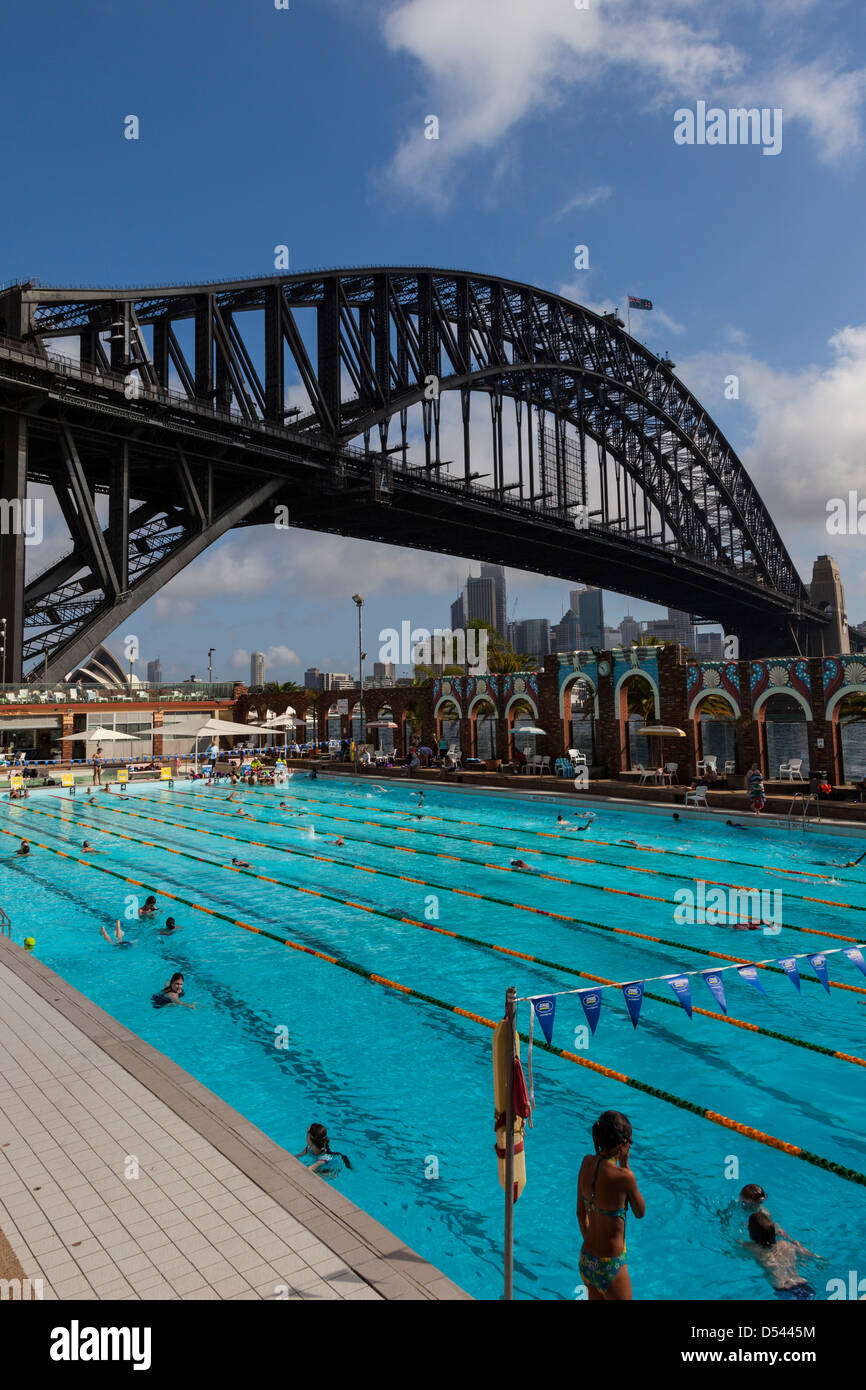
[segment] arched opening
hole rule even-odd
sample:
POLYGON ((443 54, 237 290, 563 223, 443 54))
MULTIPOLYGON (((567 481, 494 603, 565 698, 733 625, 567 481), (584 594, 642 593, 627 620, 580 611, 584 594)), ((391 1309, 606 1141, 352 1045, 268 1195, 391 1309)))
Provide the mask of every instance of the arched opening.
POLYGON ((839 780, 850 783, 857 782, 866 777, 866 689, 860 688, 842 693, 834 706, 830 715, 837 761, 839 780))
POLYGON ((370 728, 369 724, 374 723, 378 725, 386 723, 396 722, 391 706, 386 703, 378 709, 372 719, 368 720, 368 725, 366 742, 373 744, 378 751, 390 754, 395 751, 395 736, 399 730, 387 728, 370 728))
POLYGON ((461 737, 460 710, 456 702, 449 698, 443 698, 436 707, 435 715, 436 738, 440 743, 444 738, 449 748, 454 747, 456 751, 461 751, 460 746, 461 737))
POLYGON ((768 692, 756 702, 754 713, 757 721, 759 760, 766 776, 778 779, 781 766, 790 764, 791 760, 800 760, 804 777, 809 767, 808 734, 808 713, 803 699, 790 689, 768 692))
POLYGON ((496 758, 496 709, 491 699, 485 695, 474 701, 469 713, 472 756, 484 760, 496 758))
POLYGON ((565 711, 565 730, 567 737, 566 748, 572 748, 585 755, 587 763, 591 766, 596 763, 596 714, 597 694, 590 680, 584 677, 580 677, 567 688, 564 695, 565 711))
POLYGON ((698 696, 693 703, 691 713, 695 759, 699 761, 709 757, 715 758, 717 771, 721 776, 730 766, 733 773, 737 771, 737 744, 736 727, 740 713, 733 699, 727 692, 712 691, 698 696))
POLYGON ((658 717, 659 706, 657 689, 647 676, 638 672, 631 672, 619 679, 615 701, 620 735, 620 757, 622 770, 629 770, 638 765, 647 766, 648 752, 651 762, 656 750, 646 747, 648 740, 637 738, 637 731, 658 717))
POLYGON ((522 733, 523 729, 538 727, 538 717, 533 701, 521 696, 513 699, 509 704, 506 715, 507 725, 507 759, 513 761, 515 751, 519 751, 529 758, 535 754, 538 735, 522 733))

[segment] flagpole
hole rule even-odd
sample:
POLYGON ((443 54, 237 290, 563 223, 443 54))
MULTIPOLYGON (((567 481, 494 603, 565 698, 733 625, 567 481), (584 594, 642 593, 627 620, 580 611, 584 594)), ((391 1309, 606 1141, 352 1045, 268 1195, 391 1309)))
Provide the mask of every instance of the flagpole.
POLYGON ((504 1301, 513 1301, 513 1235, 514 1213, 514 1068, 516 1005, 517 998, 516 987, 512 986, 506 990, 505 1016, 507 1025, 507 1080, 505 1126, 505 1218, 504 1241, 504 1301))

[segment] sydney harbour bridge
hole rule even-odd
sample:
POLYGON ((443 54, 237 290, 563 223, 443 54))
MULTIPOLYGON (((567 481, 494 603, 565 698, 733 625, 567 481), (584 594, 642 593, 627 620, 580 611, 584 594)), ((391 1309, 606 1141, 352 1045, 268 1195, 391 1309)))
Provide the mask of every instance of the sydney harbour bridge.
POLYGON ((602 587, 686 611, 739 636, 741 656, 821 651, 829 619, 810 599, 757 489, 716 424, 663 360, 627 334, 617 316, 597 314, 554 294, 492 276, 416 267, 338 269, 216 283, 102 289, 15 283, 0 289, 0 496, 5 501, 51 490, 69 534, 68 551, 46 567, 32 566, 21 530, 4 524, 0 542, 0 614, 7 619, 7 677, 17 680, 26 671, 61 680, 135 610, 232 527, 287 525, 481 560, 602 587))

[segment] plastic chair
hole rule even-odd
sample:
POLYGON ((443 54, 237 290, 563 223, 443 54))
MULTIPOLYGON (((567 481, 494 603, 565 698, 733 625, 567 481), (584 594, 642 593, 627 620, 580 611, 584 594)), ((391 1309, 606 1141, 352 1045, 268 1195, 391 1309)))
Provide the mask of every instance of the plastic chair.
POLYGON ((781 780, 787 779, 792 781, 796 778, 801 781, 805 780, 802 774, 802 759, 791 759, 788 763, 780 765, 780 770, 779 775, 781 780))
POLYGON ((685 799, 685 805, 693 804, 695 807, 702 806, 708 809, 707 793, 708 789, 705 784, 699 784, 695 788, 686 790, 685 799))

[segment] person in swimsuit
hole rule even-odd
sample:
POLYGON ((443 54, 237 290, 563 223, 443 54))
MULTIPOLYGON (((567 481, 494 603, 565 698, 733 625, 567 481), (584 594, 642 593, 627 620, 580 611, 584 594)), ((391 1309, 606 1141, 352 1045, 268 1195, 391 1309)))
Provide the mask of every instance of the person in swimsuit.
POLYGON ((307 1131, 305 1148, 297 1157, 313 1156, 314 1161, 309 1165, 311 1171, 328 1178, 334 1178, 343 1166, 350 1171, 353 1166, 346 1155, 332 1151, 325 1126, 318 1124, 312 1124, 307 1131))
POLYGON ((85 839, 82 844, 82 852, 89 853, 100 852, 98 848, 91 845, 88 840, 85 839))
POLYGON ((17 856, 25 857, 31 853, 29 840, 25 839, 21 840, 20 848, 15 852, 17 856))
MULTIPOLYGON (((166 924, 164 928, 160 930, 158 934, 165 935, 173 935, 180 929, 174 918, 170 916, 166 920, 166 924)), ((182 980, 182 976, 178 977, 182 980)))
MULTIPOLYGON (((822 862, 821 866, 839 868, 850 868, 859 865, 866 857, 866 851, 855 860, 844 862, 822 862)), ((817 863, 819 861, 813 861, 817 863)))
POLYGON ((246 861, 243 861, 233 856, 231 863, 233 867, 248 869, 252 867, 250 863, 246 861))
POLYGON ((155 915, 157 908, 156 900, 155 896, 151 895, 146 898, 145 902, 138 912, 139 919, 155 915))
POLYGON ((130 947, 136 943, 125 940, 120 920, 117 920, 115 927, 115 938, 113 941, 103 925, 100 929, 101 934, 108 943, 120 947, 130 947))
POLYGON ((726 820, 726 826, 740 830, 746 831, 750 828, 739 823, 736 823, 730 820, 726 820))
POLYGON ((816 1259, 820 1258, 797 1241, 790 1238, 777 1228, 768 1214, 762 1210, 750 1215, 748 1226, 750 1240, 743 1242, 744 1247, 755 1257, 772 1283, 776 1297, 783 1300, 811 1301, 816 1299, 815 1289, 801 1277, 798 1265, 798 1257, 816 1259))
POLYGON ((595 1152, 583 1159, 578 1178, 577 1217, 583 1240, 578 1266, 590 1301, 631 1301, 632 1289, 626 1261, 625 1228, 629 1204, 637 1219, 642 1219, 646 1210, 645 1201, 639 1190, 636 1178, 629 1166, 632 1126, 627 1117, 619 1112, 607 1111, 602 1114, 591 1130, 595 1152))
POLYGON ((166 986, 159 992, 152 997, 154 1007, 172 1004, 180 1004, 185 1007, 192 1009, 196 1008, 195 1004, 184 1003, 181 996, 184 992, 184 975, 178 972, 172 976, 166 986))
POLYGON ((526 872, 534 872, 531 866, 522 859, 512 859, 510 862, 510 868, 526 872))

